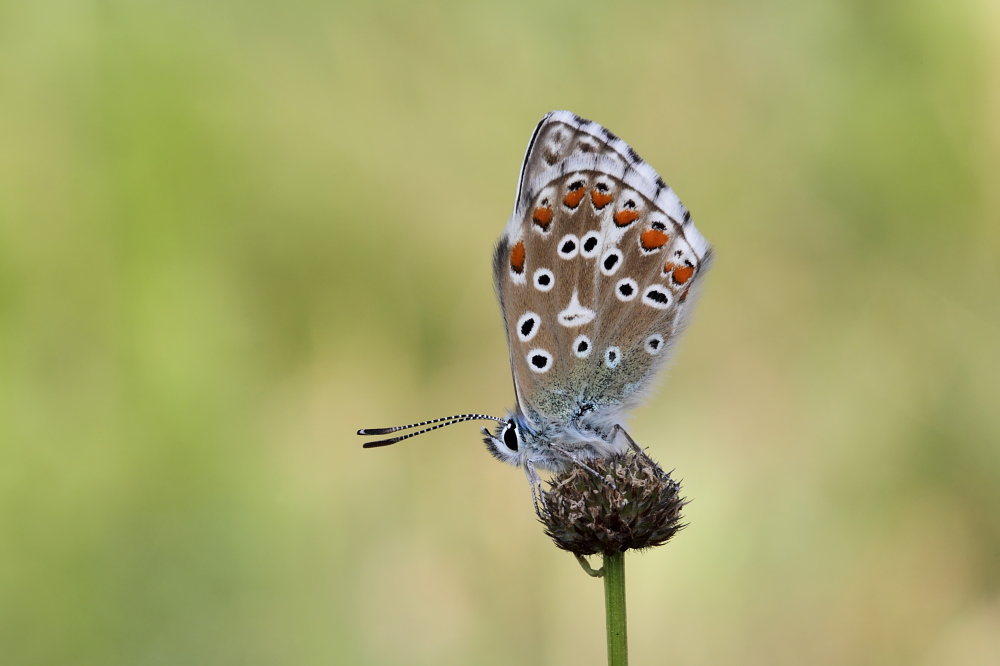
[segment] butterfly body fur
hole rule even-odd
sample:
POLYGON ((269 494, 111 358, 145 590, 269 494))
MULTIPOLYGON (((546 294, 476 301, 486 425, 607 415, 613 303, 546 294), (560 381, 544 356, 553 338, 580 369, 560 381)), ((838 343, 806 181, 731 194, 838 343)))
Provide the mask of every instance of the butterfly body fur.
POLYGON ((617 436, 629 410, 641 403, 687 322, 703 277, 711 261, 712 248, 696 229, 687 210, 658 174, 626 143, 601 126, 564 110, 547 113, 535 129, 523 162, 513 214, 496 245, 493 264, 495 286, 507 334, 517 404, 493 435, 485 430, 487 447, 498 459, 520 466, 560 471, 570 463, 620 452, 626 444, 617 436))

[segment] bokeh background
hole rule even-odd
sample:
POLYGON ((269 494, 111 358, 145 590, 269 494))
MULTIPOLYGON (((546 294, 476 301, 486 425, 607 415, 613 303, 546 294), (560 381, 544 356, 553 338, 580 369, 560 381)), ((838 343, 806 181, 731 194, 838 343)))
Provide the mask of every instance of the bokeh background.
POLYGON ((594 2, 225 2, 218 0, 16 0, 0 3, 0 656, 8 664, 604 664, 602 587, 547 541, 533 517, 523 475, 490 459, 470 423, 388 449, 364 452, 353 430, 470 411, 501 413, 513 401, 506 349, 490 278, 490 251, 511 210, 520 159, 534 124, 549 109, 566 108, 603 123, 635 146, 678 192, 718 254, 697 313, 662 389, 632 420, 632 433, 685 482, 689 526, 669 546, 628 559, 630 640, 635 664, 998 664, 1000 655, 1000 7, 992 0, 594 2))

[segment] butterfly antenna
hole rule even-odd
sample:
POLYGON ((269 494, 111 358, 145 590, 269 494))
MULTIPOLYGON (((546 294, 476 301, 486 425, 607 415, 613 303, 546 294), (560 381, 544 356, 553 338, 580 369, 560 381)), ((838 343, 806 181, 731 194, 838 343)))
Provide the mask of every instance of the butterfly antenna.
POLYGON ((382 435, 432 424, 437 424, 418 431, 378 441, 364 443, 362 448, 373 448, 390 445, 440 428, 471 420, 491 420, 502 423, 505 419, 485 414, 464 414, 434 419, 408 425, 385 428, 367 428, 358 430, 357 434, 363 436, 382 435))

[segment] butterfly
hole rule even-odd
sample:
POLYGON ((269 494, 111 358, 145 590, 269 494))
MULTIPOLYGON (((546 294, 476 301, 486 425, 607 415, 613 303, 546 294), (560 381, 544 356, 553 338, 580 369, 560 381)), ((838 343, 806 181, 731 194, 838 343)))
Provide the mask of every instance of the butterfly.
POLYGON ((602 126, 567 111, 553 111, 544 116, 533 131, 521 168, 514 210, 493 252, 494 283, 507 335, 516 402, 505 418, 481 414, 461 414, 398 427, 361 429, 357 434, 381 436, 415 428, 420 430, 364 444, 365 449, 388 445, 446 426, 473 420, 496 420, 495 432, 481 428, 488 451, 497 459, 523 468, 534 488, 540 484, 537 469, 559 472, 574 464, 589 470, 586 461, 638 448, 623 426, 628 412, 643 400, 689 319, 699 287, 712 258, 712 248, 697 229, 675 193, 627 143, 602 126))

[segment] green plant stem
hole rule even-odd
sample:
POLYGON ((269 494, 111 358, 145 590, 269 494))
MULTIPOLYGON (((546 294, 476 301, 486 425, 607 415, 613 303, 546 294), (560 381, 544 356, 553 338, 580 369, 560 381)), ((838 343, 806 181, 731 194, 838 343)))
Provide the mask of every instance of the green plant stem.
POLYGON ((628 660, 625 581, 624 552, 604 555, 603 575, 605 596, 608 654, 608 666, 627 666, 628 660))

